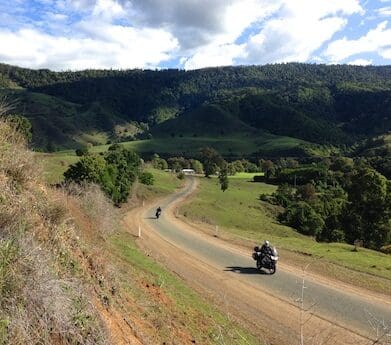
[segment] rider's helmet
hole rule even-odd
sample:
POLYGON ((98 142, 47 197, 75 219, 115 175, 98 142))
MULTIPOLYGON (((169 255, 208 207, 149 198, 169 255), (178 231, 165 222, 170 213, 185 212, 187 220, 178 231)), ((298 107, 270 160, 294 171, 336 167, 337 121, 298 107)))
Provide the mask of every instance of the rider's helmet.
POLYGON ((265 240, 264 245, 267 247, 271 246, 270 245, 269 241, 267 240, 265 240))

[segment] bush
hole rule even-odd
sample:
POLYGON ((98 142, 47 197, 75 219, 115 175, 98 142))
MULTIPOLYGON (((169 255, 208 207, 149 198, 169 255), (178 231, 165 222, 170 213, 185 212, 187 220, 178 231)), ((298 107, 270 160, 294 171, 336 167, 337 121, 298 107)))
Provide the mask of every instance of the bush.
POLYGON ((140 182, 145 185, 153 185, 154 183, 154 177, 152 173, 148 172, 144 172, 140 174, 139 179, 140 182))
POLYGON ((281 217, 285 222, 287 224, 297 229, 301 233, 307 235, 315 236, 320 233, 324 226, 324 221, 322 217, 308 204, 306 202, 300 201, 289 206, 286 211, 281 217))
POLYGON ((183 172, 179 172, 177 175, 177 178, 181 180, 183 180, 185 178, 185 174, 183 172))

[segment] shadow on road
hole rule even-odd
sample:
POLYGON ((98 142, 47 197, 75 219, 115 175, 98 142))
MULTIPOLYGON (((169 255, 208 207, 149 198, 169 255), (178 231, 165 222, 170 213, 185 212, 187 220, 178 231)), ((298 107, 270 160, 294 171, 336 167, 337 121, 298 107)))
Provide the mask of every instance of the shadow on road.
POLYGON ((158 219, 154 216, 150 217, 146 217, 143 219, 158 219))
POLYGON ((228 266, 230 267, 225 267, 227 268, 223 271, 230 271, 235 273, 248 274, 266 274, 265 272, 261 271, 254 267, 246 267, 232 266, 228 266))

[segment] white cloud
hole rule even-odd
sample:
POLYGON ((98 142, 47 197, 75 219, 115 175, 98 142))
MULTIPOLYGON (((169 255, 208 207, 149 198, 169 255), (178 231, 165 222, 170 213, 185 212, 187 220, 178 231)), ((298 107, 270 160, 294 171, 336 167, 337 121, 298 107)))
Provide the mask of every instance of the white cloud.
POLYGON ((92 16, 103 18, 107 20, 112 20, 112 19, 124 17, 127 14, 121 4, 116 1, 110 0, 97 0, 93 9, 92 16))
POLYGON ((243 51, 244 45, 239 45, 232 44, 228 45, 214 45, 206 46, 202 48, 197 50, 197 52, 187 59, 186 58, 181 61, 185 69, 196 69, 204 67, 209 67, 222 66, 233 65, 235 59, 243 55, 243 51))
POLYGON ((189 57, 184 65, 186 69, 222 64, 243 63, 241 64, 253 63, 257 64, 261 63, 295 61, 308 61, 313 53, 327 41, 331 39, 335 33, 344 28, 347 22, 346 17, 355 13, 363 14, 364 11, 357 0, 348 0, 344 1, 334 0, 276 0, 274 1, 251 1, 252 6, 243 2, 231 4, 225 11, 226 21, 220 20, 228 25, 221 27, 221 33, 215 33, 209 44, 195 48, 193 55, 189 57), (236 40, 250 23, 256 23, 262 27, 259 32, 250 36, 246 44, 235 44, 236 40), (238 23, 236 28, 228 23, 238 23), (268 19, 270 15, 274 16, 268 19))
POLYGON ((150 68, 156 66, 161 62, 170 58, 170 53, 177 48, 177 40, 170 34, 161 30, 149 29, 136 29, 111 25, 103 25, 99 28, 100 34, 93 38, 78 38, 56 37, 33 30, 21 30, 15 33, 0 29, 0 46, 3 48, 0 53, 0 61, 6 62, 23 66, 37 68, 50 68, 55 70, 97 68, 150 68), (114 37, 111 41, 108 37, 114 37))
POLYGON ((368 59, 358 59, 348 62, 349 65, 353 65, 364 66, 370 65, 374 62, 372 60, 368 59))
POLYGON ((244 57, 244 44, 235 44, 236 40, 240 37, 246 28, 250 27, 253 23, 258 22, 276 11, 279 6, 278 1, 269 1, 244 0, 237 2, 231 2, 220 14, 220 26, 218 30, 210 30, 206 37, 207 39, 191 49, 185 49, 181 51, 188 56, 182 60, 185 69, 193 69, 205 67, 215 66, 232 65, 238 59, 244 57))
MULTIPOLYGON (((37 19, 29 17, 31 0, 16 0, 22 14, 17 18, 11 10, 13 5, 0 5, 0 19, 9 23, 13 17, 16 24, 9 25, 0 23, 0 61, 31 67, 48 67, 58 69, 100 68, 105 67, 123 68, 156 66, 169 59, 182 61, 180 66, 189 69, 222 65, 298 61, 303 62, 310 61, 337 62, 357 54, 362 51, 357 46, 371 45, 363 51, 377 52, 386 60, 391 56, 390 42, 386 43, 389 30, 384 27, 377 28, 376 38, 367 37, 356 41, 346 38, 331 43, 323 55, 319 53, 323 47, 348 25, 350 15, 364 15, 366 2, 359 0, 34 0, 34 4, 40 1, 41 6, 32 8, 37 19), (10 8, 8 18, 4 13, 4 6, 10 8)), ((390 6, 384 5, 377 13, 388 13, 390 6)), ((385 3, 390 0, 379 0, 385 3)))
POLYGON ((364 53, 376 53, 386 59, 390 59, 391 43, 391 28, 388 28, 388 22, 384 21, 377 26, 376 28, 371 30, 365 35, 356 40, 350 40, 345 37, 329 44, 324 54, 327 57, 336 61, 341 61, 354 55, 364 53))
POLYGON ((266 22, 259 33, 251 37, 246 47, 247 56, 243 63, 263 63, 296 61, 301 62, 308 61, 313 53, 327 41, 331 39, 335 33, 341 30, 347 23, 345 16, 355 13, 364 13, 357 0, 338 1, 334 0, 284 0, 278 18, 273 18, 266 22))
POLYGON ((128 4, 128 11, 130 20, 136 25, 164 28, 172 33, 178 40, 183 52, 191 53, 192 49, 195 49, 212 44, 232 44, 242 33, 247 28, 254 22, 264 18, 277 8, 276 1, 270 0, 172 0, 136 0, 132 1, 122 0, 122 4, 128 4))
POLYGON ((380 8, 376 10, 377 14, 383 17, 390 17, 391 15, 391 6, 386 7, 380 8))

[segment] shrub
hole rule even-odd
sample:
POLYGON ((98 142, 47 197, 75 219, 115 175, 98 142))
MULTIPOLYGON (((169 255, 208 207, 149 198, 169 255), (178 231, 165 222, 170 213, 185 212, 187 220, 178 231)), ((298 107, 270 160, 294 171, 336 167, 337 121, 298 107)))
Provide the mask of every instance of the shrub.
POLYGON ((153 185, 154 183, 154 177, 152 173, 148 172, 144 172, 140 174, 139 179, 140 182, 145 185, 153 185))
POLYGON ((178 179, 183 180, 185 178, 185 174, 182 172, 180 172, 176 175, 178 179))
POLYGON ((320 233, 324 226, 324 221, 320 215, 308 204, 305 202, 301 201, 291 205, 287 208, 285 213, 281 216, 284 221, 289 225, 297 229, 301 233, 307 235, 315 236, 320 233))

